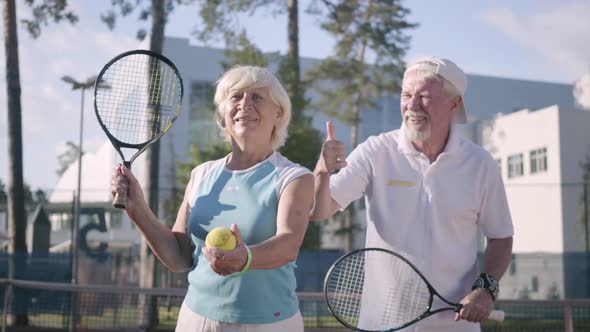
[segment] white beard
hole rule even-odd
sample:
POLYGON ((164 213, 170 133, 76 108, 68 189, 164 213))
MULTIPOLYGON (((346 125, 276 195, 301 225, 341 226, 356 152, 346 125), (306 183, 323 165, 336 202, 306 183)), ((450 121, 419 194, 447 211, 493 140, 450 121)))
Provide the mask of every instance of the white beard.
MULTIPOLYGON (((425 130, 420 131, 415 129, 409 121, 404 117, 404 121, 406 137, 412 142, 420 141, 424 141, 430 138, 431 134, 431 129, 430 118, 428 117, 424 120, 428 122, 425 130)), ((408 111, 408 116, 414 113, 419 114, 416 112, 408 111)))
POLYGON ((420 131, 414 129, 406 125, 406 131, 405 129, 406 137, 412 142, 421 141, 425 141, 430 138, 431 134, 430 126, 428 126, 426 130, 420 131))

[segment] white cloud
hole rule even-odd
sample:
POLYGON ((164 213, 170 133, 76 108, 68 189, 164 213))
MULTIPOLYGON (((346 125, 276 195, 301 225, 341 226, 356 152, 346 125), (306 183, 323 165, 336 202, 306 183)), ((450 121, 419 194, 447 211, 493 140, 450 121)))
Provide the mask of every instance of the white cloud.
MULTIPOLYGON (((73 27, 68 22, 52 23, 42 29, 42 33, 38 39, 32 39, 21 24, 18 28, 23 140, 23 161, 26 182, 32 185, 47 188, 52 187, 56 180, 57 155, 66 141, 72 141, 78 144, 80 120, 80 90, 72 91, 70 86, 61 80, 62 75, 70 75, 76 79, 83 80, 98 73, 104 64, 118 53, 138 47, 138 42, 130 31, 110 31, 98 20, 98 14, 102 9, 89 5, 74 8, 80 16, 80 21, 73 27)), ((97 124, 92 105, 92 88, 85 92, 84 119, 84 150, 91 151, 95 149, 99 141, 104 142, 104 135, 97 124)), ((0 79, 0 142, 7 142, 6 88, 5 79, 0 79)), ((1 144, 0 149, 0 179, 6 182, 7 170, 7 144, 1 144)), ((20 2, 17 11, 19 19, 30 16, 30 10, 20 2)), ((0 65, 0 75, 4 77, 4 65, 0 65)), ((0 50, 0 58, 5 58, 3 46, 0 50)), ((4 32, 0 29, 0 38, 4 32)))
POLYGON ((583 75, 580 79, 575 82, 574 89, 574 95, 576 100, 576 104, 583 109, 590 111, 590 73, 586 73, 588 74, 583 75))
POLYGON ((587 2, 571 3, 542 12, 525 16, 516 15, 510 8, 498 8, 485 12, 482 16, 483 21, 495 27, 520 44, 536 51, 565 72, 574 77, 580 77, 582 73, 586 72, 590 65, 590 8, 587 2))

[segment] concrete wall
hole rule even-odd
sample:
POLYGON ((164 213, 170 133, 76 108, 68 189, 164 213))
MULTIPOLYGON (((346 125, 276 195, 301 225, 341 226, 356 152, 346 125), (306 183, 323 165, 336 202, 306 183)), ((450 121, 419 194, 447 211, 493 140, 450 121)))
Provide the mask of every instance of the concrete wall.
POLYGON ((515 113, 496 117, 495 119, 481 122, 478 127, 480 144, 489 151, 497 159, 501 160, 501 168, 513 221, 515 232, 514 252, 523 253, 528 253, 540 251, 558 253, 562 252, 564 247, 561 212, 562 208, 560 179, 561 171, 559 136, 559 109, 555 107, 550 107, 545 109, 534 111, 523 110, 515 113), (540 148, 547 148, 547 171, 531 174, 530 167, 530 151, 540 148), (523 176, 508 178, 508 157, 515 154, 523 154, 523 176))
POLYGON ((559 121, 559 138, 561 149, 560 159, 562 160, 562 164, 560 177, 563 184, 562 200, 563 208, 562 213, 564 236, 564 251, 569 252, 584 251, 588 234, 586 234, 584 226, 582 202, 583 188, 581 183, 583 179, 583 174, 580 163, 586 160, 590 160, 590 112, 586 111, 579 111, 565 112, 560 112, 559 121))
POLYGON ((563 298, 565 293, 564 287, 563 258, 562 254, 550 253, 518 253, 513 256, 511 264, 500 282, 500 299, 535 299, 539 300, 559 298, 563 298))

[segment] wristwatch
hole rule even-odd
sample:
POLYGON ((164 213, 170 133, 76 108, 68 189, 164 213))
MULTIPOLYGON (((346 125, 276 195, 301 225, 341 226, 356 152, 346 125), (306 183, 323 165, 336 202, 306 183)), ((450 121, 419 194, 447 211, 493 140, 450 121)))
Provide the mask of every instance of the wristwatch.
POLYGON ((496 279, 492 276, 486 273, 481 273, 477 279, 476 280, 472 288, 473 291, 477 288, 482 288, 488 291, 492 297, 493 301, 497 298, 499 291, 499 285, 496 279))

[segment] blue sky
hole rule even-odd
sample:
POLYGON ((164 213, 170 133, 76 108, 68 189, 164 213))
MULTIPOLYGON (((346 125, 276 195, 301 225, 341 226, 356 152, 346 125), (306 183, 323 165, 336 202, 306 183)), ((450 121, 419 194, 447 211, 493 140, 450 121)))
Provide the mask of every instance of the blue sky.
MULTIPOLYGON (((590 70, 590 0, 496 0, 445 0, 409 0, 404 3, 412 11, 408 19, 421 25, 408 33, 413 37, 407 60, 426 55, 437 55, 452 59, 468 73, 540 81, 572 83, 590 70)), ((78 142, 80 109, 80 91, 71 91, 59 78, 66 74, 82 80, 98 73, 104 63, 118 53, 138 47, 138 42, 134 38, 137 28, 147 23, 136 21, 135 16, 121 20, 115 30, 111 32, 99 21, 99 14, 109 6, 110 1, 71 1, 73 7, 81 19, 75 27, 65 23, 45 28, 40 38, 34 41, 19 26, 19 43, 22 96, 25 181, 35 188, 50 190, 56 183, 57 155, 64 149, 66 140, 78 142)), ((265 51, 284 51, 286 47, 286 18, 273 17, 270 11, 253 17, 241 17, 240 22, 257 45, 265 51)), ((316 20, 301 11, 300 18, 300 52, 302 56, 321 58, 330 54, 333 43, 328 35, 319 30, 316 20)), ((198 14, 196 7, 184 7, 173 14, 166 29, 166 35, 190 38, 194 44, 200 44, 189 34, 194 29, 198 14)), ((5 69, 3 64, 0 69, 0 180, 7 182, 7 130, 5 69)), ((84 150, 93 151, 104 139, 92 111, 92 91, 86 92, 84 131, 84 150)), ((17 0, 20 18, 30 15, 22 0, 17 0)), ((300 9, 305 9, 307 1, 301 0, 300 9)), ((3 47, 0 51, 1 58, 5 59, 3 47)))

